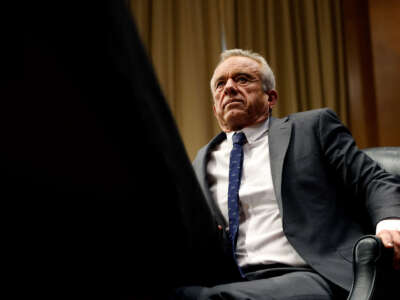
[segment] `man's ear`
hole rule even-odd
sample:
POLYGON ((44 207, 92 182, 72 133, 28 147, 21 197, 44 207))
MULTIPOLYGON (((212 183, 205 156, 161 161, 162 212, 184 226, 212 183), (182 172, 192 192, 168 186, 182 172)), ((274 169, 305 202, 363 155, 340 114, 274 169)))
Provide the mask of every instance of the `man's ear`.
POLYGON ((270 89, 272 90, 267 91, 266 93, 268 96, 268 101, 269 105, 271 108, 276 105, 278 97, 278 94, 276 90, 270 89))

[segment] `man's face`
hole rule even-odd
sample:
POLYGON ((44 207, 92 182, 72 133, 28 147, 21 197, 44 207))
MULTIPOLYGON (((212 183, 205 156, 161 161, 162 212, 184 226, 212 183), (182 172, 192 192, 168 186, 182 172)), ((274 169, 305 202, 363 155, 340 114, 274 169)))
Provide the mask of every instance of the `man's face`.
POLYGON ((260 64, 256 61, 247 57, 234 56, 227 59, 216 68, 212 81, 212 88, 214 100, 214 113, 222 130, 226 132, 239 130, 245 127, 254 125, 263 121, 268 117, 269 105, 268 99, 269 95, 263 90, 260 72, 260 64))

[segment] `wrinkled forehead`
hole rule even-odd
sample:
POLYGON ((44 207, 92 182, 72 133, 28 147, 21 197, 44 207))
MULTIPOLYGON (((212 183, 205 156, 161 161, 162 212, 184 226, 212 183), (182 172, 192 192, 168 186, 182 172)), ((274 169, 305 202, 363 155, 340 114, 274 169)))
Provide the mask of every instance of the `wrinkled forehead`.
POLYGON ((221 78, 228 78, 237 74, 247 74, 259 77, 261 70, 260 72, 261 64, 255 60, 247 57, 239 56, 234 56, 228 58, 217 66, 215 70, 211 81, 214 82, 221 78))

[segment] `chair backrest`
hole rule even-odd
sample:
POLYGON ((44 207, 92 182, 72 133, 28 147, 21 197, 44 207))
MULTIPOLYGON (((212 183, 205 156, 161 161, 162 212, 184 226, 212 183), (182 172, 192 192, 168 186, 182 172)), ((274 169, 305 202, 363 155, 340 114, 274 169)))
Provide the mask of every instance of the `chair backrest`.
MULTIPOLYGON (((356 244, 353 252, 354 258, 354 266, 353 264, 354 278, 353 284, 347 300, 358 300, 363 299, 367 300, 376 299, 398 299, 398 281, 399 271, 395 271, 392 267, 392 260, 393 254, 392 249, 384 247, 380 240, 376 236, 366 235, 359 240, 356 244)), ((400 175, 400 147, 375 147, 363 149, 364 152, 378 163, 387 171, 393 174, 400 175)))
POLYGON ((367 148, 363 150, 367 155, 376 161, 387 171, 394 174, 400 175, 400 147, 375 147, 373 148, 367 148))

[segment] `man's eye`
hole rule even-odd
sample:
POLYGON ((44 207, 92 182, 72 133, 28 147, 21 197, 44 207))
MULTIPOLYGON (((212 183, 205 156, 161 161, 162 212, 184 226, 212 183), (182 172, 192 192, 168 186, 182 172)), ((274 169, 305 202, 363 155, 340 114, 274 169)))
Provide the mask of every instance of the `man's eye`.
POLYGON ((244 83, 248 82, 247 78, 243 76, 239 76, 241 77, 238 77, 236 81, 239 83, 244 83))
POLYGON ((217 89, 223 87, 224 83, 223 81, 220 81, 216 83, 216 87, 217 89))

